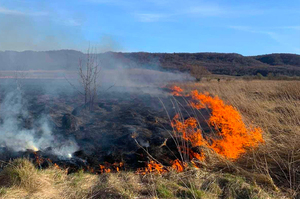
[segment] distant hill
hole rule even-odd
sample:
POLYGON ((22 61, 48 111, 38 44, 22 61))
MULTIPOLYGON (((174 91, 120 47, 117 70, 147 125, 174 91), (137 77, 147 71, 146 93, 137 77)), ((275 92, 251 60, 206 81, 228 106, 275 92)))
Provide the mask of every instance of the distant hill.
MULTIPOLYGON (((294 54, 273 54, 253 56, 243 56, 239 54, 231 53, 154 53, 138 52, 132 53, 106 52, 97 55, 99 59, 100 63, 103 68, 147 68, 161 70, 161 69, 187 71, 194 71, 200 68, 205 68, 210 72, 215 74, 236 75, 255 75, 259 73, 266 75, 270 73, 286 75, 296 75, 300 76, 300 55, 294 54)), ((0 70, 77 70, 79 58, 84 60, 85 57, 83 53, 75 50, 59 50, 55 51, 42 51, 44 52, 26 51, 22 52, 8 51, 0 52, 0 70)))
POLYGON ((300 55, 292 54, 286 54, 283 53, 279 54, 273 54, 261 55, 251 57, 253 58, 264 63, 271 65, 287 65, 296 66, 300 67, 300 55))

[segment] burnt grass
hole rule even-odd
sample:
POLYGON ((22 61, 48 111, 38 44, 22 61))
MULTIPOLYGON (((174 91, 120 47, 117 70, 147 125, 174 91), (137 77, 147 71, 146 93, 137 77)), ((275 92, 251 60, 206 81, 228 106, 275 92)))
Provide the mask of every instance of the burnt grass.
MULTIPOLYGON (((0 154, 0 159, 7 161, 14 158, 23 157, 29 158, 38 163, 39 167, 43 168, 55 163, 64 168, 69 168, 69 172, 75 172, 80 169, 86 169, 93 168, 93 172, 99 172, 99 164, 110 166, 116 162, 124 162, 123 170, 136 170, 137 168, 144 167, 149 159, 149 154, 166 166, 170 165, 171 160, 180 158, 175 142, 169 137, 173 130, 170 124, 170 118, 172 119, 178 111, 178 107, 182 105, 182 114, 186 118, 194 112, 188 108, 185 101, 182 97, 174 97, 170 95, 168 90, 164 88, 159 88, 157 94, 149 94, 142 89, 114 88, 108 91, 100 91, 91 111, 83 103, 82 96, 67 85, 60 87, 54 91, 50 92, 44 89, 45 84, 55 84, 52 82, 42 83, 34 81, 23 82, 22 90, 23 96, 26 100, 29 113, 28 118, 23 118, 20 124, 24 128, 29 129, 33 128, 34 121, 46 115, 54 136, 57 141, 72 139, 78 144, 79 150, 72 154, 72 158, 61 158, 53 155, 51 147, 36 153, 30 150, 23 152, 14 152, 6 148, 1 149, 6 152, 0 154), (39 163, 36 158, 44 160, 39 163), (167 145, 163 145, 166 140, 167 145)), ((1 96, 4 96, 9 89, 1 87, 1 96)), ((14 86, 10 86, 10 90, 14 89, 14 86)))

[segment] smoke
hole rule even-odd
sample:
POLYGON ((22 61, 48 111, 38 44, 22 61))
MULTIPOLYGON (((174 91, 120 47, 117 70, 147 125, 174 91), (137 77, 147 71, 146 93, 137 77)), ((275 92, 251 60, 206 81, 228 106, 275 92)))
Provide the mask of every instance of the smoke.
POLYGON ((60 157, 65 158, 79 149, 79 148, 75 141, 70 139, 64 140, 53 134, 52 128, 46 115, 41 116, 34 122, 28 111, 27 106, 27 101, 23 98, 21 90, 17 89, 8 93, 3 100, 0 107, 1 122, 0 127, 0 147, 9 149, 16 152, 25 151, 29 149, 36 151, 41 150, 41 151, 45 150, 50 147, 52 148, 52 153, 60 157))
POLYGON ((45 50, 62 49, 62 48, 83 50, 87 42, 82 34, 81 24, 84 22, 84 17, 76 13, 65 13, 53 8, 49 5, 39 2, 31 3, 27 2, 23 4, 24 9, 11 8, 11 9, 3 7, 2 9, 6 9, 6 12, 0 13, 0 50, 14 50, 18 51, 31 50, 39 50, 37 51, 45 50), (42 12, 33 12, 33 10, 39 10, 42 12), (31 9, 26 9, 26 7, 31 7, 31 9))
POLYGON ((29 50, 38 51, 44 51, 62 49, 74 49, 83 51, 89 46, 89 42, 96 46, 99 51, 97 52, 104 52, 114 50, 122 50, 120 44, 116 41, 116 37, 104 32, 98 36, 93 37, 86 34, 86 23, 87 19, 85 13, 81 12, 54 8, 56 7, 50 4, 42 1, 34 2, 29 2, 22 2, 14 3, 19 5, 22 9, 4 7, 0 4, 0 50, 5 51, 25 51, 29 50), (38 10, 40 12, 34 12, 34 10, 38 10))
POLYGON ((118 68, 120 69, 108 70, 103 70, 100 79, 101 84, 106 88, 110 85, 115 85, 111 89, 116 91, 119 88, 120 91, 127 91, 125 92, 132 91, 144 92, 154 94, 160 91, 161 93, 160 87, 171 82, 176 82, 191 81, 195 79, 188 73, 177 72, 163 71, 154 70, 143 68, 128 69, 124 68, 118 68))

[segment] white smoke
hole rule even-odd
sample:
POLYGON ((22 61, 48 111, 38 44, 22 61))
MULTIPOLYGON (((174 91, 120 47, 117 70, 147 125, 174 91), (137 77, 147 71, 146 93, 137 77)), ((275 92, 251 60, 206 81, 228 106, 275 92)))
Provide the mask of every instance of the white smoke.
POLYGON ((71 140, 62 141, 62 140, 57 138, 53 133, 49 124, 49 121, 46 116, 40 117, 34 124, 29 127, 24 127, 31 124, 26 124, 30 119, 30 115, 27 108, 27 101, 23 98, 20 90, 16 90, 7 94, 3 100, 0 106, 0 116, 2 120, 0 126, 0 147, 4 147, 16 152, 23 151, 30 149, 35 151, 40 150, 42 151, 50 147, 51 147, 54 154, 63 157, 69 157, 69 154, 71 154, 78 150, 79 148, 75 141, 71 140))

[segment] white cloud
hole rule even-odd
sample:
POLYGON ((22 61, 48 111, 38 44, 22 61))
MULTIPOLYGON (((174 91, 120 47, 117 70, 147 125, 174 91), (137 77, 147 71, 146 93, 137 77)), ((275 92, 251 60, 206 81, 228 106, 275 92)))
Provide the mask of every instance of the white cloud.
POLYGON ((21 15, 25 16, 23 15, 32 16, 44 16, 49 14, 46 12, 26 12, 15 10, 8 9, 3 7, 0 7, 0 14, 13 15, 21 15))

